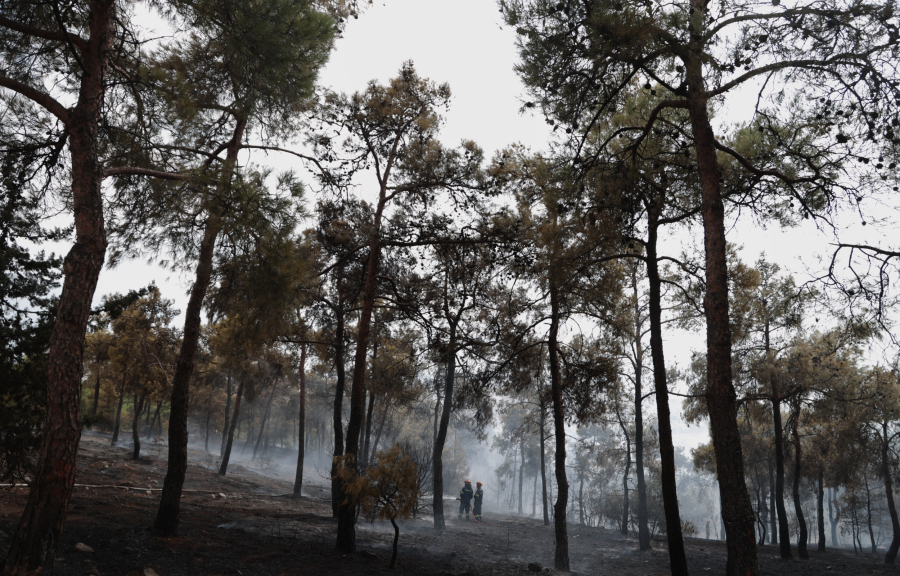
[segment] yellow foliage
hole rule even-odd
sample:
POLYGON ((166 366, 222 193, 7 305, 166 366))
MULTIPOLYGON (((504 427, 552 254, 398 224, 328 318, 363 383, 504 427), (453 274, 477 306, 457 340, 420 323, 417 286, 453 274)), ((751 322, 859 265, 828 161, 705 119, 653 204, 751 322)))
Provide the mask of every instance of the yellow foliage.
POLYGON ((343 481, 346 502, 361 507, 363 513, 369 521, 403 518, 410 518, 414 512, 420 493, 417 478, 417 464, 404 452, 399 444, 394 444, 390 449, 377 452, 375 465, 371 466, 361 475, 356 474, 351 455, 344 458, 339 468, 339 475, 343 481))

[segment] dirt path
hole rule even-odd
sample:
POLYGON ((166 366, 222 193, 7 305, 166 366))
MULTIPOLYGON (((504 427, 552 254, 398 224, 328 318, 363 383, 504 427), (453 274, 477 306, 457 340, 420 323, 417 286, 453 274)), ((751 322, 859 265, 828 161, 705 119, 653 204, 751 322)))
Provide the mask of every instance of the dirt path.
MULTIPOLYGON (((148 567, 161 576, 192 575, 262 575, 285 576, 294 574, 355 575, 403 573, 442 576, 499 576, 530 574, 526 564, 534 562, 552 566, 553 530, 534 519, 484 516, 489 526, 450 518, 447 529, 439 534, 432 529, 429 517, 402 522, 397 570, 387 571, 392 533, 389 525, 359 525, 358 547, 369 554, 342 555, 334 550, 335 524, 324 487, 310 486, 299 501, 286 496, 293 486, 235 465, 223 479, 212 468, 213 462, 202 452, 192 452, 183 505, 181 536, 162 540, 149 535, 164 474, 164 455, 150 448, 151 457, 133 462, 126 447, 112 448, 104 435, 85 435, 80 453, 76 486, 54 574, 66 576, 99 575, 145 576, 148 567), (94 552, 75 551, 77 543, 87 544, 94 552)), ((569 533, 572 569, 578 574, 661 576, 669 573, 665 542, 654 542, 654 551, 638 553, 636 540, 609 530, 572 526, 569 533)), ((775 548, 768 546, 759 549, 762 573, 775 576, 900 574, 899 567, 885 567, 879 557, 845 552, 812 552, 810 561, 780 561, 775 548)), ((692 575, 721 574, 724 570, 725 550, 722 542, 688 539, 687 554, 692 575)), ((0 490, 0 558, 5 557, 9 540, 25 504, 25 489, 0 490)))

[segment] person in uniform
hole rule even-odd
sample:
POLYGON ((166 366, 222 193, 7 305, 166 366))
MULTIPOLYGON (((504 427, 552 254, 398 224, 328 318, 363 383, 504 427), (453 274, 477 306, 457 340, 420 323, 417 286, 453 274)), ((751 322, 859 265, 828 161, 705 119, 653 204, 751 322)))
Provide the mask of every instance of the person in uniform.
POLYGON ((476 486, 476 490, 473 497, 473 514, 476 521, 481 522, 482 520, 482 516, 481 512, 484 493, 482 487, 482 483, 477 481, 476 486))
POLYGON ((465 512, 467 522, 470 518, 470 504, 474 494, 470 480, 466 479, 463 487, 460 492, 460 505, 458 519, 462 519, 463 510, 465 512))

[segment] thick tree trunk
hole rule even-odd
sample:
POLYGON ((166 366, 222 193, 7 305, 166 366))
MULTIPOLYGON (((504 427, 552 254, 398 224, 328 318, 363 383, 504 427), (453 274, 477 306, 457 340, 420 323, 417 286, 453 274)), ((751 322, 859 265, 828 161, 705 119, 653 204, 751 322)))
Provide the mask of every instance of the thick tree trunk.
POLYGON ((133 460, 138 460, 140 456, 141 443, 139 433, 140 417, 148 393, 146 387, 142 392, 138 393, 136 392, 134 396, 134 415, 132 421, 133 450, 132 457, 133 460))
MULTIPOLYGON (((381 247, 379 241, 382 216, 386 200, 387 188, 382 185, 372 228, 364 288, 362 293, 360 314, 357 329, 357 347, 355 351, 355 358, 350 401, 350 414, 348 422, 345 453, 349 458, 343 465, 352 467, 351 472, 356 471, 360 435, 365 399, 365 376, 368 345, 372 318, 377 292, 377 280, 381 247)), ((355 527, 356 515, 354 506, 342 501, 339 507, 337 535, 337 548, 344 552, 356 552, 355 527)))
POLYGON ((668 548, 672 576, 687 576, 688 572, 677 494, 676 473, 666 370, 662 332, 661 283, 658 266, 658 251, 659 207, 653 205, 649 213, 652 219, 648 226, 647 259, 647 269, 649 285, 650 348, 653 367, 654 389, 657 408, 661 465, 661 479, 668 548))
POLYGON ((707 327, 707 403, 721 497, 723 521, 727 532, 727 551, 726 576, 755 576, 759 573, 754 530, 754 515, 745 484, 740 434, 737 422, 737 401, 732 379, 732 349, 729 319, 728 281, 724 211, 720 188, 721 175, 716 155, 715 139, 709 120, 701 57, 704 31, 703 20, 707 14, 707 3, 703 0, 689 0, 694 12, 690 29, 690 50, 685 62, 689 97, 687 101, 697 159, 701 193, 701 213, 704 230, 706 294, 704 304, 707 327))
POLYGON ((792 434, 794 442, 794 475, 792 485, 792 490, 796 517, 799 525, 798 554, 801 559, 809 559, 807 548, 808 534, 807 526, 801 505, 800 484, 800 479, 802 474, 801 465, 801 444, 799 434, 800 403, 798 398, 794 408, 794 424, 792 428, 792 434))
POLYGON ((222 477, 226 475, 234 440, 235 432, 238 422, 239 415, 244 384, 243 380, 239 381, 235 397, 233 415, 231 421, 231 425, 226 434, 226 443, 224 452, 222 456, 218 474, 222 477))
POLYGON ((434 528, 439 530, 445 528, 445 521, 443 505, 444 486, 443 481, 442 454, 446 440, 451 412, 455 375, 456 351, 456 333, 457 325, 451 322, 449 326, 449 337, 441 416, 433 449, 433 506, 434 528))
POLYGON ((119 435, 121 420, 121 416, 124 400, 127 370, 123 371, 122 380, 119 390, 119 397, 117 407, 115 422, 113 433, 111 440, 111 445, 113 446, 117 445, 119 435))
POLYGON ((338 465, 344 453, 344 435, 342 418, 343 414, 343 401, 345 389, 344 334, 344 311, 340 280, 339 275, 336 281, 338 285, 339 296, 337 306, 333 308, 336 316, 335 343, 334 341, 336 381, 335 396, 333 411, 334 446, 331 469, 332 507, 332 515, 336 518, 343 499, 340 480, 338 476, 338 465))
POLYGON ((632 275, 632 285, 633 289, 632 300, 634 319, 633 323, 635 354, 635 382, 634 399, 635 421, 635 458, 638 496, 638 531, 639 549, 646 550, 651 549, 650 535, 648 523, 647 494, 644 474, 643 451, 643 424, 642 403, 643 399, 642 388, 643 358, 642 335, 643 324, 640 314, 637 274, 635 269, 632 275))
MULTIPOLYGON (((183 338, 173 378, 168 431, 168 467, 152 532, 158 536, 174 536, 177 532, 180 510, 180 500, 186 472, 188 435, 187 425, 189 405, 189 385, 192 374, 201 328, 201 311, 212 273, 215 244, 222 227, 222 206, 216 205, 209 210, 199 251, 195 278, 185 315, 183 338)), ((220 179, 229 180, 236 164, 247 120, 239 119, 236 123, 232 138, 228 146, 220 179)), ((227 186, 223 181, 220 188, 227 186)))
POLYGON ((103 168, 98 159, 98 138, 106 72, 114 39, 113 26, 116 3, 106 0, 90 0, 90 35, 80 57, 84 68, 76 106, 65 111, 71 161, 72 201, 75 227, 75 242, 64 261, 65 278, 57 307, 57 318, 51 335, 47 373, 47 401, 37 468, 25 508, 10 546, 3 572, 9 575, 51 573, 74 484, 77 452, 81 434, 80 407, 85 333, 92 300, 105 256, 106 243, 101 187, 103 168))
POLYGON ((817 498, 817 513, 818 535, 818 550, 822 552, 826 551, 826 541, 824 515, 824 472, 820 468, 818 475, 817 498))
POLYGON ((307 345, 303 344, 301 347, 301 351, 299 371, 299 386, 300 384, 299 399, 298 430, 299 437, 297 444, 299 449, 293 492, 293 498, 300 498, 301 494, 303 478, 303 470, 305 453, 306 431, 306 390, 305 369, 307 345))
POLYGON ((548 338, 548 344, 551 381, 551 394, 556 445, 555 466, 557 485, 557 500, 554 508, 555 544, 554 565, 557 570, 569 571, 569 559, 566 514, 569 487, 565 467, 566 453, 565 418, 562 395, 562 383, 559 363, 558 344, 557 340, 560 320, 560 299, 554 275, 551 271, 550 278, 551 321, 548 338))
POLYGON ((227 442, 228 432, 230 428, 230 423, 232 395, 232 378, 231 374, 228 374, 227 378, 226 403, 220 450, 220 459, 224 454, 225 450, 225 446, 227 442))
POLYGON ((891 468, 889 459, 890 449, 890 436, 886 419, 882 424, 881 453, 881 471, 883 479, 888 507, 892 528, 892 540, 886 553, 885 560, 885 564, 894 564, 900 545, 900 522, 894 500, 891 473, 891 468))

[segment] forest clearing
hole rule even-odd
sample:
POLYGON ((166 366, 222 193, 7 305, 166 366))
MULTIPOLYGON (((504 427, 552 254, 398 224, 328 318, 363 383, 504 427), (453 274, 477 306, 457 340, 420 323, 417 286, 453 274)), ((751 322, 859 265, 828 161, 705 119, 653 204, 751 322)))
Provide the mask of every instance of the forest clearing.
MULTIPOLYGON (((298 501, 289 496, 293 485, 238 467, 224 479, 203 465, 203 451, 193 451, 185 485, 183 532, 176 538, 154 538, 148 527, 154 511, 154 497, 145 489, 160 490, 165 463, 152 455, 133 462, 126 448, 111 448, 105 435, 85 435, 79 455, 79 469, 69 517, 54 571, 63 576, 111 575, 144 576, 147 567, 160 576, 267 575, 319 574, 340 575, 405 573, 432 576, 510 576, 536 573, 527 566, 535 563, 551 567, 539 573, 553 573, 551 549, 545 545, 553 530, 536 519, 486 513, 490 527, 451 518, 446 531, 434 532, 427 517, 401 522, 400 554, 396 571, 386 569, 390 552, 391 526, 361 524, 357 554, 340 553, 331 544, 337 526, 331 515, 327 486, 307 486, 308 494, 298 501), (78 542, 88 545, 94 552, 75 551, 78 542), (103 486, 86 490, 80 484, 103 486)), ((575 526, 570 527, 572 573, 618 576, 656 576, 670 573, 664 539, 655 540, 651 551, 639 551, 636 538, 625 538, 616 530, 575 526)), ((879 556, 853 554, 852 550, 813 552, 809 562, 780 560, 774 546, 760 548, 760 574, 779 576, 826 574, 850 576, 900 573, 900 567, 886 567, 879 556)), ((688 538, 686 548, 690 568, 697 574, 721 574, 725 561, 725 547, 722 541, 688 538)), ((0 532, 7 535, 0 543, 1 554, 25 500, 23 491, 0 492, 0 532)))

